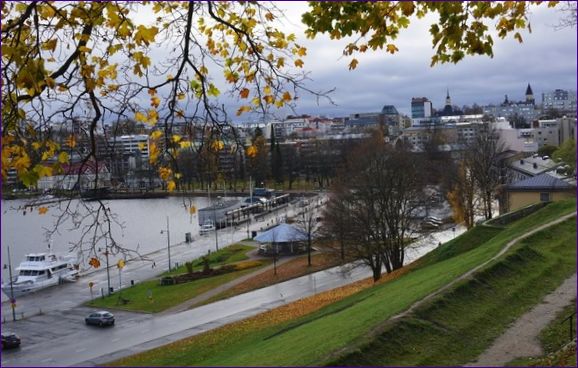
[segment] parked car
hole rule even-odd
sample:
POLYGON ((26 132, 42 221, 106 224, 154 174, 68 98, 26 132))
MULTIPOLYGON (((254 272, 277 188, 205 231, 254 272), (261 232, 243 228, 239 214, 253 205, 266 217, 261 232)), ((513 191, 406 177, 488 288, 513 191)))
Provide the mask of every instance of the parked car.
POLYGON ((215 231, 215 228, 213 224, 205 224, 201 226, 200 231, 199 230, 200 235, 205 235, 210 233, 211 232, 215 231))
POLYGON ((115 323, 115 319, 113 314, 107 311, 95 311, 97 312, 92 312, 89 316, 85 318, 85 323, 88 325, 92 325, 103 326, 108 325, 113 326, 115 323))
POLYGON ((12 332, 4 331, 1 334, 2 348, 5 349, 16 348, 20 346, 21 342, 21 340, 19 336, 12 332))

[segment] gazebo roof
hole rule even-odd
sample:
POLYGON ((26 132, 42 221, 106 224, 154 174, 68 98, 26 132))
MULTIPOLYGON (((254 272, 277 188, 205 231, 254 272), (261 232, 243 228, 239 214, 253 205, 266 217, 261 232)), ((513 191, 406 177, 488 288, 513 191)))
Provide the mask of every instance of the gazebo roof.
POLYGON ((288 242, 303 241, 307 240, 307 236, 305 233, 291 225, 284 223, 275 227, 260 234, 253 239, 261 243, 281 243, 288 242))

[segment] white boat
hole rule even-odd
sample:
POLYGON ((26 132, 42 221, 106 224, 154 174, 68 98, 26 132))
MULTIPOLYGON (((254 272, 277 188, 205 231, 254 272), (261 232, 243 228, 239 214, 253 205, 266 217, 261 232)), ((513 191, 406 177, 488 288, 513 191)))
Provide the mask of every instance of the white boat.
POLYGON ((16 275, 10 282, 2 284, 2 290, 9 298, 13 292, 15 296, 22 295, 65 282, 75 282, 79 275, 79 267, 74 256, 60 256, 50 253, 35 253, 26 255, 26 259, 16 268, 16 275))

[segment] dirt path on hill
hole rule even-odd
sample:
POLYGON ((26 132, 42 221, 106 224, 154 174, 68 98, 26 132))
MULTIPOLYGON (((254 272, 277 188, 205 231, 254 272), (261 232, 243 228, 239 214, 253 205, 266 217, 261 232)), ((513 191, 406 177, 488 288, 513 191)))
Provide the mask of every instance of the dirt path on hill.
POLYGON ((514 245, 518 242, 526 238, 551 226, 558 224, 576 216, 577 212, 576 211, 558 219, 542 225, 522 235, 521 235, 507 243, 501 251, 491 258, 462 275, 438 290, 426 296, 426 297, 415 303, 407 310, 394 316, 389 320, 393 321, 405 317, 419 307, 452 287, 457 283, 464 280, 472 275, 491 262, 502 256, 504 254, 514 245))
POLYGON ((517 358, 539 356, 543 355, 543 350, 538 338, 539 333, 555 318, 557 314, 573 301, 576 297, 576 289, 577 275, 575 274, 566 280, 553 292, 545 297, 543 301, 521 317, 502 335, 494 341, 493 345, 480 355, 474 363, 468 364, 465 366, 503 366, 507 363, 517 358))
MULTIPOLYGON (((497 259, 503 255, 513 246, 518 242, 526 238, 551 226, 558 224, 576 216, 577 212, 576 211, 550 222, 537 227, 530 231, 510 241, 495 255, 483 263, 477 266, 436 291, 428 295, 419 301, 410 306, 408 309, 392 317, 369 332, 370 335, 377 335, 388 325, 393 321, 406 317, 416 309, 454 286, 455 284, 468 278, 491 262, 497 259)), ((339 356, 346 350, 350 350, 350 347, 333 352, 331 356, 339 356)), ((575 288, 576 282, 575 280, 572 288, 575 288)))

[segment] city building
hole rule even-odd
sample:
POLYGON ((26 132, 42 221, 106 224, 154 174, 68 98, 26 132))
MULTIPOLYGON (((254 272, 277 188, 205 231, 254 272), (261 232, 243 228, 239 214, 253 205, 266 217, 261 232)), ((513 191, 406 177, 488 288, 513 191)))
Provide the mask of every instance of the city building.
POLYGON ((414 97, 411 101, 411 111, 412 125, 419 125, 422 123, 428 123, 431 119, 433 110, 431 101, 425 97, 414 97))
POLYGON ((576 101, 577 101, 576 91, 572 91, 559 89, 555 89, 557 90, 542 93, 542 107, 544 111, 548 110, 553 109, 563 112, 568 112, 575 113, 577 109, 576 101))
POLYGON ((556 201, 576 197, 576 181, 570 181, 557 177, 553 176, 547 173, 542 174, 512 183, 505 187, 505 200, 500 203, 500 213, 507 213, 532 204, 544 202, 556 201))
POLYGON ((511 120, 509 121, 515 125, 517 123, 513 120, 519 120, 524 125, 532 123, 536 119, 538 118, 540 111, 536 109, 534 96, 530 84, 528 84, 525 95, 525 100, 516 102, 511 102, 506 94, 502 104, 498 105, 489 105, 483 107, 483 114, 491 115, 497 118, 501 117, 511 120))

